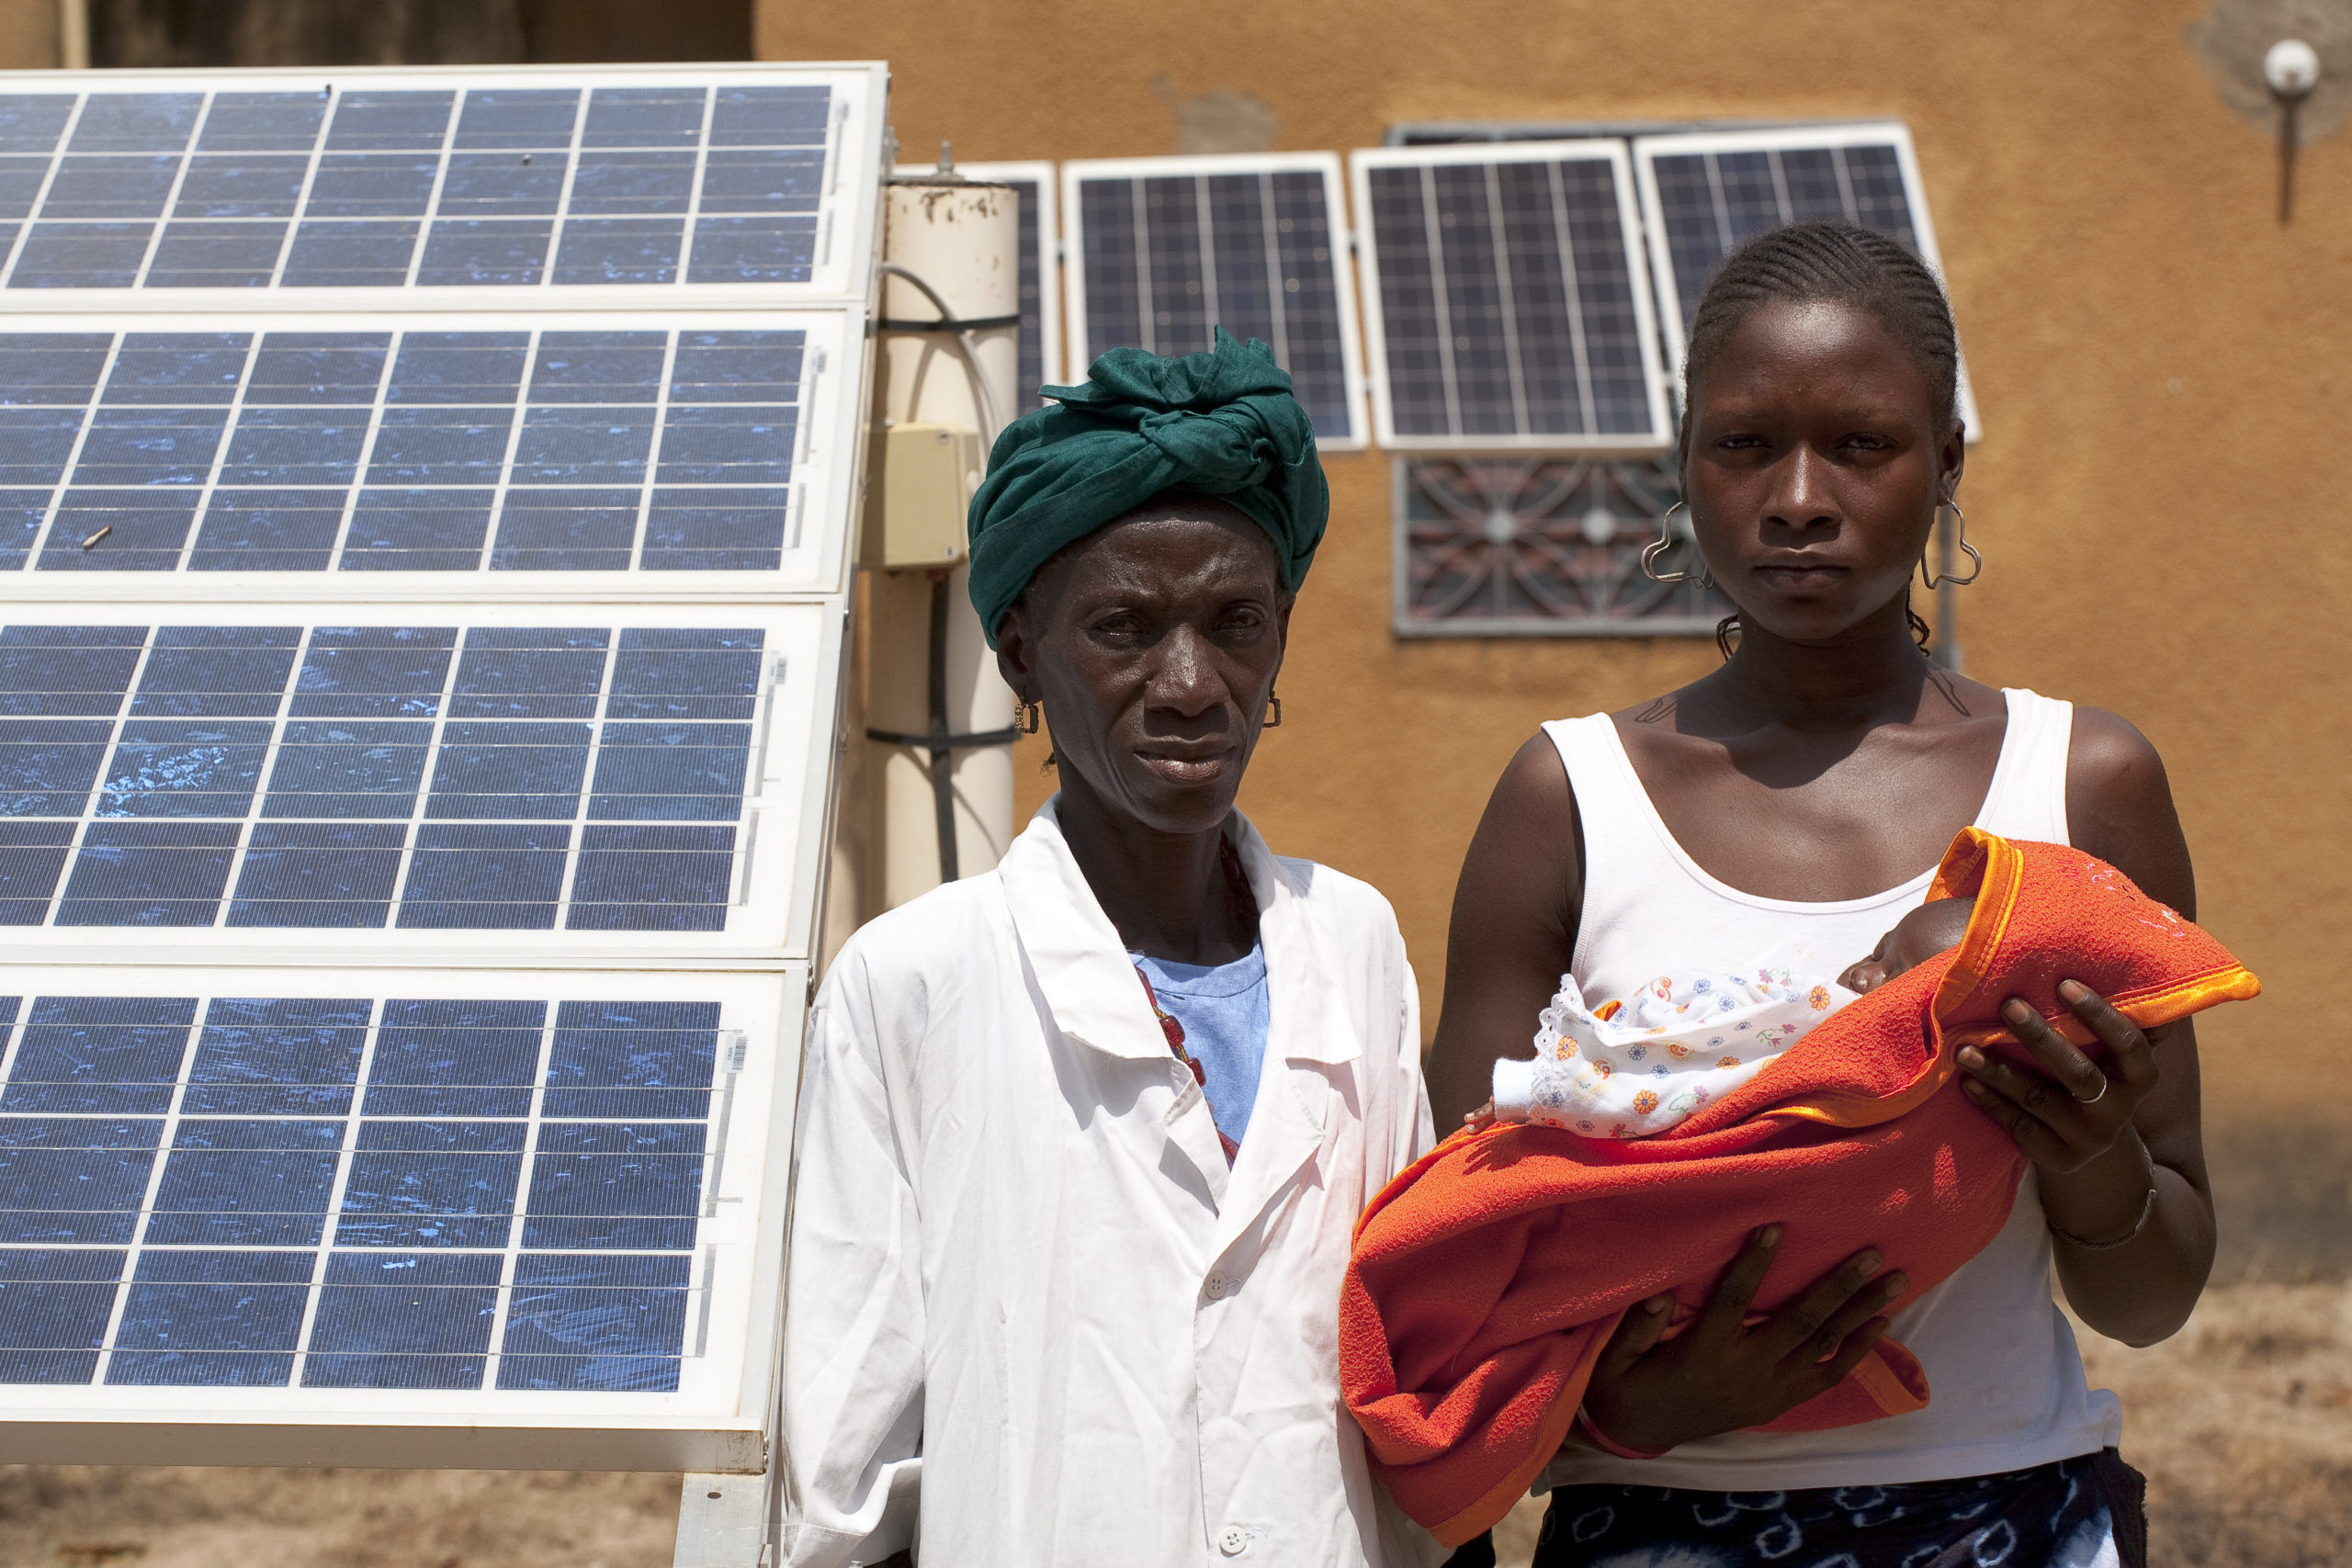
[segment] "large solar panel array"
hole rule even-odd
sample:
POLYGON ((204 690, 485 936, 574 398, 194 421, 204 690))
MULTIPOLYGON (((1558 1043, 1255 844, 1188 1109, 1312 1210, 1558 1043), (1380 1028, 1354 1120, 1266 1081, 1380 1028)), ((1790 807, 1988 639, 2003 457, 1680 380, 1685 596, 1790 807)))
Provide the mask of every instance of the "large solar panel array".
POLYGON ((1595 141, 1393 148, 1354 154, 1355 207, 1368 240, 1363 251, 1375 416, 1381 444, 1394 448, 1437 450, 1639 450, 1662 448, 1671 439, 1664 385, 1640 251, 1640 225, 1623 143, 1595 141))
POLYGON ((857 378, 835 373, 845 353, 837 319, 810 312, 753 323, 705 310, 687 322, 647 328, 576 311, 489 331, 478 318, 305 320, 289 331, 267 316, 119 332, 100 318, 41 321, 39 331, 0 333, 0 571, 59 572, 432 574, 436 588, 452 573, 745 574, 739 587, 818 586, 842 569, 823 548, 825 530, 802 527, 812 491, 819 517, 848 479, 857 378))
POLYGON ((1206 350, 1218 324, 1238 338, 1264 340, 1288 372, 1322 446, 1346 448, 1363 446, 1362 380, 1339 159, 1329 153, 1295 153, 1069 163, 1062 169, 1071 225, 1071 359, 1078 371, 1106 348, 1130 345, 1170 355, 1206 350))
MULTIPOLYGON (((1671 361, 1679 367, 1687 345, 1690 318, 1710 278, 1730 253, 1756 234, 1795 221, 1838 219, 1887 234, 1938 270, 1941 268, 1908 129, 1896 122, 1644 137, 1634 140, 1634 150, 1671 361)), ((1973 438, 1979 423, 1963 371, 1962 414, 1973 438)))
POLYGON ((0 1459, 760 1469, 772 1383, 789 1116, 828 831, 881 150, 879 66, 0 76, 0 1459))
POLYGON ((0 90, 0 288, 10 289, 499 288, 812 284, 835 259, 828 203, 848 116, 865 107, 854 80, 725 81, 664 73, 602 85, 407 79, 223 84, 108 76, 99 90, 42 90, 19 78, 0 90))

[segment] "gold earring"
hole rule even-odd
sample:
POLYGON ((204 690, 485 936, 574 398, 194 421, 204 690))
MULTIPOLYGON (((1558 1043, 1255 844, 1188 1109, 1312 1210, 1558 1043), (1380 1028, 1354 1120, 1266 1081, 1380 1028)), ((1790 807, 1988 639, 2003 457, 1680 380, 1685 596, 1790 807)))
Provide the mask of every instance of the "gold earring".
POLYGON ((1033 701, 1023 703, 1016 725, 1019 733, 1025 736, 1034 736, 1041 731, 1041 708, 1038 703, 1033 701))
POLYGON ((1267 707, 1261 728, 1280 728, 1283 722, 1283 708, 1280 697, 1270 690, 1267 707))

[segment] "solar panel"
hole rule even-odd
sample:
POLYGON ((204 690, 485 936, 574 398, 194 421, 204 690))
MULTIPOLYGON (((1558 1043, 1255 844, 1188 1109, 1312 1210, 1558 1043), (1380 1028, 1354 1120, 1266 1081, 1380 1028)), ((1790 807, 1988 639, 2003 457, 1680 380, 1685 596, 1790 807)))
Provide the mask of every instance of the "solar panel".
POLYGON ((141 948, 248 955, 296 944, 341 952, 517 952, 582 961, 683 953, 805 953, 822 816, 801 807, 824 796, 841 615, 824 604, 617 610, 610 606, 369 606, 317 625, 282 604, 226 604, 127 616, 119 605, 15 609, 0 630, 0 942, 17 953, 119 947, 121 930, 140 929, 141 948), (119 624, 90 624, 94 608, 123 616, 119 624))
POLYGON ((756 1469, 770 1387, 785 1170, 804 974, 571 976, 523 972, 109 969, 0 969, 0 1373, 11 1418, 0 1424, 0 1460, 329 1463, 549 1464, 756 1469))
POLYGON ((1624 145, 1597 141, 1382 148, 1351 154, 1357 211, 1369 239, 1363 250, 1374 414, 1381 445, 1399 449, 1653 452, 1672 438, 1664 383, 1638 246, 1640 229, 1624 145))
MULTIPOLYGON (((1758 233, 1798 220, 1840 219, 1890 235, 1938 271, 1941 268, 1908 129, 1897 122, 1636 138, 1633 146, 1671 362, 1679 367, 1686 351, 1690 319, 1709 279, 1732 251, 1758 233)), ((1963 367, 1961 412, 1973 440, 1980 424, 1963 367)))
POLYGON ((62 579, 145 573, 141 592, 221 593, 221 575, 327 573, 372 592, 446 592, 455 578, 487 575, 509 593, 535 576, 562 583, 592 578, 646 593, 719 587, 823 591, 846 572, 844 532, 822 522, 846 503, 862 426, 854 324, 829 311, 744 316, 704 310, 645 317, 547 311, 497 324, 464 315, 175 316, 163 321, 86 315, 45 317, 37 331, 0 332, 0 570, 27 574, 20 592, 47 597, 78 591, 62 579))
POLYGON ((1106 348, 1130 345, 1170 356, 1207 349, 1217 324, 1240 339, 1263 339, 1291 375, 1321 446, 1346 449, 1363 446, 1362 378, 1339 160, 1327 152, 1072 162, 1061 166, 1070 229, 1071 362, 1074 374, 1106 348))
POLYGON ((0 73, 0 300, 63 290, 521 290, 657 289, 691 296, 750 286, 832 296, 863 294, 873 225, 871 183, 841 178, 844 166, 870 170, 879 154, 881 87, 876 68, 705 67, 522 73, 489 69, 404 72, 107 73, 96 87, 50 73, 0 73))
MULTIPOLYGON (((1055 165, 1046 160, 956 164, 956 171, 976 180, 1012 185, 1020 200, 1020 301, 1019 383, 1024 400, 1043 384, 1061 384, 1067 373, 1062 364, 1062 314, 1057 207, 1055 165)), ((899 165, 900 174, 923 175, 933 172, 920 165, 899 165)))

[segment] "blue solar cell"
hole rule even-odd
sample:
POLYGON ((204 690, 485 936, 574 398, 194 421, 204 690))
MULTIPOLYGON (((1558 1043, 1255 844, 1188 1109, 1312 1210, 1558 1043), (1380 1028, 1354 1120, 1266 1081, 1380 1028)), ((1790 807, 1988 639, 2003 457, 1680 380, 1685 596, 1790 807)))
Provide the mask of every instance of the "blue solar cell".
POLYGON ((368 89, 344 93, 337 101, 325 144, 330 150, 371 149, 438 149, 444 142, 456 95, 447 91, 368 89))
POLYGON ((104 818, 242 817, 249 807, 267 754, 272 728, 268 723, 151 720, 125 723, 101 790, 96 816, 104 818))
POLYGON ((454 144, 459 148, 537 149, 563 147, 570 143, 579 115, 581 94, 577 88, 523 89, 503 87, 469 89, 458 120, 454 144))
POLYGON ((0 337, 0 406, 85 404, 95 390, 113 345, 110 333, 24 333, 0 337))
POLYGON ((172 1086, 187 1050, 197 1002, 191 998, 43 998, 28 1010, 17 1057, 6 1090, 0 1090, 0 1112, 67 1113, 104 1116, 163 1112, 169 1108, 172 1086))
POLYGON ((527 1116, 548 1004, 536 1001, 469 1001, 393 998, 384 1004, 374 1069, 362 1110, 372 1116, 527 1116))
POLYGON ((535 404, 565 403, 652 403, 658 396, 669 333, 658 332, 549 332, 542 333, 531 379, 529 400, 535 404))
POLYGON ((262 288, 268 284, 283 244, 286 226, 282 223, 176 221, 166 226, 149 262, 145 279, 151 286, 198 288, 262 288))
POLYGON ((147 638, 144 628, 100 626, 11 626, 0 629, 0 712, 19 716, 110 716, 119 712, 147 638))
POLYGON ((494 494, 490 489, 370 490, 363 491, 356 506, 342 560, 342 570, 471 571, 477 569, 489 527, 494 494))
POLYGON ((315 628, 303 656, 290 711, 294 717, 430 717, 437 715, 456 639, 454 628, 376 627, 315 628))
POLYGON ((23 242, 7 284, 12 288, 98 288, 125 289, 133 286, 153 230, 152 224, 112 222, 45 222, 34 225, 23 242))
POLYGON ((529 355, 530 338, 526 333, 410 333, 403 334, 387 396, 388 402, 401 404, 513 404, 529 355))
POLYGON ((165 821, 94 821, 86 828, 52 923, 58 926, 211 926, 234 859, 240 829, 234 823, 165 821))
POLYGON ((49 160, 41 158, 0 156, 0 219, 21 220, 29 216, 47 175, 49 160))
POLYGON ((355 478, 370 423, 368 409, 296 408, 247 408, 240 412, 234 435, 218 476, 218 483, 243 486, 308 485, 345 486, 355 478))
POLYGON ((472 628, 469 633, 451 703, 452 717, 585 718, 594 716, 611 633, 602 628, 472 628))
POLYGON ((426 825, 419 828, 397 923, 401 929, 552 930, 571 838, 568 826, 550 825, 426 825))
POLYGON ((227 409, 162 409, 101 407, 92 415, 73 478, 77 486, 129 486, 202 484, 226 425, 227 409))
POLYGON ((666 1392, 676 1390, 689 1292, 682 1261, 660 1275, 639 1266, 662 1259, 613 1258, 567 1262, 549 1279, 539 1278, 536 1266, 554 1259, 518 1258, 515 1288, 500 1365, 499 1387, 508 1389, 666 1392))
POLYGON ((680 333, 671 376, 670 398, 679 403, 792 402, 797 400, 805 340, 799 332, 701 332, 680 333))
POLYGON ((754 408, 737 405, 695 406, 673 404, 667 412, 657 477, 662 484, 781 485, 789 482, 797 428, 797 412, 790 408, 754 408))
POLYGON ((758 629, 629 629, 621 631, 607 713, 613 718, 752 718, 764 636, 758 629))
POLYGON ((280 1386, 288 1382, 307 1298, 311 1261, 307 1253, 237 1251, 154 1252, 141 1254, 125 1302, 106 1382, 116 1385, 280 1386))
POLYGON ((549 1122, 541 1125, 524 1224, 523 1246, 536 1248, 681 1250, 692 1247, 701 1196, 705 1129, 693 1122, 616 1123, 549 1122))
POLYGON ((29 557, 31 548, 48 514, 50 495, 46 491, 0 491, 0 570, 20 570, 29 557))
POLYGON ((51 537, 37 564, 43 570, 172 570, 178 565, 201 493, 192 486, 179 489, 77 489, 67 491, 58 506, 51 537))
POLYGON ((396 287, 404 283, 420 225, 414 220, 305 220, 298 225, 280 279, 288 288, 328 287, 396 287))
POLYGON ((332 1120, 187 1118, 178 1122, 142 1241, 151 1246, 310 1247, 321 1241, 343 1141, 343 1122, 332 1120))
POLYGON ((160 627, 129 712, 135 716, 269 716, 275 715, 302 634, 300 627, 160 627))
POLYGON ((775 570, 781 562, 781 551, 790 539, 790 491, 752 489, 722 491, 689 490, 655 490, 648 516, 640 564, 646 570, 775 570))
POLYGON ((78 817, 85 805, 104 760, 113 727, 104 721, 43 720, 0 720, 0 817, 78 817))
POLYGON ((823 181, 825 159, 820 149, 798 153, 713 152, 707 157, 701 187, 700 210, 708 213, 816 213, 823 181))
POLYGON ((0 485, 51 487, 62 477, 83 417, 74 410, 26 407, 0 409, 0 485))
POLYGON ((0 1382, 30 1384, 88 1383, 94 1372, 127 1254, 121 1250, 34 1248, 0 1250, 0 1382))
POLYGON ((662 86, 633 88, 602 87, 593 90, 582 141, 590 147, 692 147, 701 139, 709 93, 701 87, 662 86))
POLYGON ((494 485, 503 468, 514 410, 387 407, 383 412, 367 476, 372 485, 494 485))
POLYGON ((627 570, 629 565, 639 510, 639 492, 634 490, 516 490, 508 491, 491 557, 492 570, 627 570))
POLYGON ((749 752, 750 726, 728 724, 613 724, 606 725, 600 739, 590 818, 596 819, 734 821, 739 818, 749 752))
POLYGON ((831 111, 829 90, 819 86, 783 85, 775 86, 721 86, 715 91, 707 141, 711 147, 744 146, 773 147, 822 145, 831 111))
POLYGON ((452 720, 444 726, 426 815, 434 819, 495 820, 572 818, 587 767, 593 727, 583 724, 490 722, 452 720))
POLYGON ((0 152, 43 153, 52 152, 71 116, 75 99, 71 94, 0 94, 0 152))
POLYGON ((222 490, 212 494, 187 562, 189 570, 323 570, 342 526, 343 495, 337 491, 222 490))
POLYGON ((107 405, 157 405, 175 408, 231 404, 234 400, 252 341, 251 334, 240 333, 130 333, 124 335, 101 400, 107 405))
POLYGON ((348 818, 404 819, 412 814, 428 754, 432 728, 426 724, 396 720, 363 721, 293 721, 283 726, 263 815, 271 818, 348 818))
MULTIPOLYGON (((11 1243, 121 1246, 132 1241, 150 1177, 162 1122, 154 1120, 103 1120, 86 1116, 59 1118, 0 1116, 0 1241, 11 1243)), ((18 1067, 16 1081, 21 1083, 26 1068, 18 1067)))
POLYGON ((527 408, 514 448, 510 482, 518 485, 641 485, 652 439, 653 410, 649 407, 591 407, 559 405, 527 408))
POLYGON ((282 151, 308 152, 315 143, 328 107, 322 95, 307 93, 222 91, 215 94, 196 145, 201 150, 243 152, 282 151))
POLYGON ((187 1115, 300 1116, 348 1114, 352 1104, 373 1005, 366 998, 327 999, 217 997, 209 1003, 180 1110, 187 1115))
POLYGON ((538 283, 555 228, 552 220, 444 220, 435 221, 418 268, 417 283, 424 288, 538 283))
MULTIPOLYGON (((380 929, 386 922, 398 882, 405 828, 396 824, 289 824, 264 822, 253 827, 225 924, 233 928, 380 929)), ((346 802, 355 811, 368 808, 374 801, 346 802)))
POLYGON ((39 215, 43 219, 71 220, 161 217, 182 162, 175 156, 115 155, 111 156, 70 156, 60 161, 39 215))
POLYGON ((519 216, 554 216, 560 209, 568 162, 560 153, 530 156, 529 160, 505 153, 459 153, 450 157, 435 210, 441 217, 519 216))
POLYGON ((519 1121, 364 1121, 337 1215, 336 1236, 341 1245, 394 1247, 503 1247, 508 1240, 529 1124, 519 1121))
POLYGON ((719 1009, 713 1003, 645 1003, 567 1001, 559 1004, 548 1064, 544 1114, 551 1118, 700 1120, 707 1116, 715 1069, 719 1009))
POLYGON ((142 151, 177 151, 186 147, 200 116, 204 96, 199 93, 153 93, 112 94, 92 93, 86 97, 67 149, 72 152, 142 151))
POLYGON ((812 276, 817 221, 812 216, 699 217, 695 223, 687 275, 689 284, 806 283, 812 276))
POLYGON ((317 333, 274 332, 262 338, 245 390, 244 402, 252 404, 372 404, 380 383, 391 340, 390 333, 317 333))
POLYGON ((566 925, 571 930, 645 931, 722 931, 734 868, 735 829, 731 827, 668 826, 621 828, 585 826, 566 925))
MULTIPOLYGON (((695 158, 690 151, 583 151, 574 177, 568 211, 571 216, 603 215, 646 216, 685 213, 692 203, 695 158)), ((46 168, 45 160, 25 161, 37 169, 46 168)))
POLYGON ((36 926, 41 924, 63 868, 74 829, 72 822, 0 822, 0 925, 36 926))
POLYGON ((495 1312, 502 1261, 496 1255, 401 1252, 335 1252, 330 1257, 303 1373, 305 1386, 388 1388, 476 1388, 481 1383, 495 1312))
POLYGON ((572 219, 566 223, 554 265, 551 281, 563 285, 662 284, 675 281, 683 241, 683 221, 662 219, 572 219))

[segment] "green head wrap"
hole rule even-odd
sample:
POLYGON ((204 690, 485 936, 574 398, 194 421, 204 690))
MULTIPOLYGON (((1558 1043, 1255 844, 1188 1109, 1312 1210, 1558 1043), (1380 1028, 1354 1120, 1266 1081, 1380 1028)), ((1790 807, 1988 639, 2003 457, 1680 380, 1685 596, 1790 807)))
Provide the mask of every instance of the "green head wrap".
POLYGON ((1132 347, 1110 350, 1095 359, 1084 386, 1042 388, 1056 401, 1009 424, 993 446, 989 472, 969 507, 970 596, 992 648, 1003 615, 1045 562, 1065 547, 1171 489, 1223 499, 1254 520, 1274 542, 1283 588, 1295 591, 1304 579, 1325 528, 1330 505, 1308 418, 1292 393, 1292 380, 1262 342, 1238 343, 1219 326, 1212 350, 1168 359, 1132 347))

